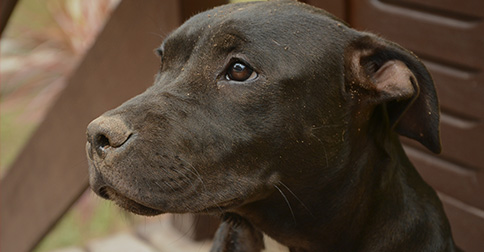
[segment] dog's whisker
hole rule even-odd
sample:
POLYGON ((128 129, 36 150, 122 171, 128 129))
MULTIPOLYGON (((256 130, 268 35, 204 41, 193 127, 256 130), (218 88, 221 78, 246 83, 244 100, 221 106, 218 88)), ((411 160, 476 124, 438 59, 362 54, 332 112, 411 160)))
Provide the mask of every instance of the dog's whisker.
POLYGON ((314 126, 310 129, 315 130, 316 130, 324 128, 340 127, 344 126, 344 124, 326 124, 318 126, 314 126))
MULTIPOLYGON (((195 175, 200 182, 204 191, 208 192, 208 191, 200 173, 199 172, 193 165, 184 159, 180 157, 178 157, 181 161, 185 162, 190 167, 186 167, 188 171, 195 175)), ((215 205, 220 212, 223 213, 223 210, 215 200, 210 197, 211 200, 215 205)))
MULTIPOLYGON (((189 167, 185 167, 184 165, 185 170, 196 176, 201 182, 204 190, 207 191, 205 184, 203 183, 203 179, 202 181, 200 175, 197 170, 197 172, 192 171, 189 167)), ((191 186, 194 186, 194 184, 190 178, 183 172, 176 169, 172 169, 170 170, 182 176, 190 183, 191 186)), ((212 201, 221 213, 223 212, 223 211, 219 205, 213 199, 212 201)), ((181 187, 180 183, 176 180, 173 180, 174 184, 175 183, 180 189, 181 187)), ((186 161, 180 158, 180 159, 192 167, 194 167, 186 161)), ((186 208, 190 211, 192 211, 192 209, 191 209, 187 206, 186 208)), ((210 212, 206 211, 208 215, 208 213, 210 212)))
MULTIPOLYGON (((194 185, 189 177, 183 172, 179 171, 175 169, 173 169, 174 172, 182 176, 189 182, 191 186, 195 186, 194 185)), ((181 188, 182 187, 179 183, 178 180, 175 179, 174 181, 177 185, 177 186, 181 188)), ((190 171, 189 169, 186 170, 190 171)))
MULTIPOLYGON (((189 212, 193 212, 193 210, 185 200, 184 202, 184 208, 189 212)), ((191 181, 184 173, 177 171, 175 171, 179 174, 186 177, 188 182, 193 186, 194 185, 191 181)), ((173 181, 176 185, 178 188, 182 188, 182 185, 177 181, 179 180, 174 179, 173 181)), ((173 191, 175 193, 176 191, 169 183, 165 181, 164 183, 170 187, 173 191)))
POLYGON ((278 183, 285 187, 301 204, 308 212, 311 216, 315 218, 315 217, 311 211, 303 202, 290 188, 281 181, 278 182, 278 183))
POLYGON ((170 33, 164 32, 160 33, 162 34, 154 32, 149 32, 150 35, 153 35, 162 39, 166 38, 169 34, 170 33))
POLYGON ((322 146, 325 158, 326 163, 326 167, 327 167, 331 166, 329 164, 329 159, 328 159, 326 147, 323 145, 322 146))
POLYGON ((182 158, 180 157, 178 157, 179 159, 187 164, 188 164, 191 169, 187 169, 188 171, 193 173, 202 184, 204 187, 205 189, 205 185, 201 176, 197 169, 190 163, 182 158))
MULTIPOLYGON (((171 168, 170 171, 172 171, 179 175, 181 175, 181 176, 192 184, 190 177, 184 172, 174 168, 171 168)), ((190 173, 194 173, 190 171, 190 169, 183 167, 185 171, 186 170, 189 171, 190 173)))
POLYGON ((297 223, 296 220, 295 215, 288 199, 281 189, 275 184, 272 185, 280 192, 280 193, 283 197, 288 206, 292 216, 293 220, 295 224, 297 223))
MULTIPOLYGON (((164 180, 164 184, 170 188, 175 194, 176 191, 174 189, 170 184, 165 181, 164 180)), ((155 181, 154 182, 160 189, 164 189, 162 186, 155 181)))

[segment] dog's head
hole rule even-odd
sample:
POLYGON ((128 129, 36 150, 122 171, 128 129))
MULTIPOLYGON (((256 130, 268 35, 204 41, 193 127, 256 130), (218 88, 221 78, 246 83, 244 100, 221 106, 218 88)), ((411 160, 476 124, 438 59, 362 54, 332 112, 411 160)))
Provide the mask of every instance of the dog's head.
POLYGON ((350 132, 363 130, 368 120, 354 120, 355 111, 371 114, 376 106, 385 106, 389 125, 400 133, 418 140, 433 150, 438 151, 438 108, 432 81, 424 67, 412 54, 389 42, 351 29, 324 11, 293 1, 274 1, 227 5, 194 16, 170 35, 156 51, 161 60, 160 70, 152 87, 115 109, 104 114, 89 124, 87 150, 90 169, 91 188, 102 197, 113 200, 121 206, 135 213, 151 215, 167 212, 200 212, 223 211, 265 198, 274 191, 279 181, 326 179, 337 173, 343 158, 349 151, 347 142, 350 132))

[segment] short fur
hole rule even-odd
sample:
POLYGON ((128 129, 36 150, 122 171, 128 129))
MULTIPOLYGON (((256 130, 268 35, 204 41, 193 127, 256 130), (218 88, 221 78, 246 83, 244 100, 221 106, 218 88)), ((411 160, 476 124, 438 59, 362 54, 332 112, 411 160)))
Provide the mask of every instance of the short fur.
POLYGON ((262 232, 295 251, 454 251, 454 244, 448 222, 436 193, 424 182, 408 159, 400 143, 398 134, 413 138, 435 152, 440 152, 438 101, 432 80, 424 65, 410 52, 375 35, 354 30, 324 11, 295 1, 271 1, 226 5, 194 16, 169 36, 158 50, 161 60, 160 70, 152 87, 117 108, 107 112, 89 125, 87 150, 90 167, 90 184, 96 193, 137 214, 150 215, 165 213, 204 213, 226 216, 215 238, 213 251, 260 251, 263 247, 262 232), (241 62, 253 69, 258 77, 245 81, 227 80, 228 67, 234 62, 241 62))

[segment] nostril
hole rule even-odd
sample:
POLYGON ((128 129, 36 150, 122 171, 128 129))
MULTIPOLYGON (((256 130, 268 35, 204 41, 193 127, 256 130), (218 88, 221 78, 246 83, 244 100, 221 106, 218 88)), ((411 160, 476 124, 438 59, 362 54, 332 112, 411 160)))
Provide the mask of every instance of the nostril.
POLYGON ((106 148, 110 146, 111 146, 109 138, 102 134, 100 134, 96 136, 95 141, 95 146, 99 147, 100 148, 106 148))
POLYGON ((87 131, 87 135, 88 141, 91 145, 90 147, 91 151, 96 151, 99 156, 104 156, 106 151, 110 148, 116 148, 120 147, 125 144, 128 140, 133 134, 128 127, 122 118, 118 116, 110 117, 102 116, 92 121, 88 126, 87 131))
POLYGON ((107 187, 101 187, 98 192, 98 195, 103 198, 109 200, 109 195, 107 191, 107 187))

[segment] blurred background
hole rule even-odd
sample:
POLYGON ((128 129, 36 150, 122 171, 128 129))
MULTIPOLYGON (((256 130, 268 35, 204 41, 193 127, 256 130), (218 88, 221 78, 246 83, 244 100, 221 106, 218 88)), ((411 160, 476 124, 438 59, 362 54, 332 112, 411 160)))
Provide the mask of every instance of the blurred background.
MULTIPOLYGON (((0 169, 2 177, 19 152, 66 84, 66 80, 92 44, 111 12, 118 4, 120 0, 20 0, 17 5, 1 38, 0 69, 0 169)), ((124 212, 107 201, 101 200, 87 191, 50 234, 42 242, 37 251, 47 251, 61 247, 79 245, 95 237, 99 237, 130 227, 136 222, 142 220, 124 212)))
POLYGON ((111 11, 118 4, 119 0, 23 0, 18 2, 1 39, 0 89, 1 115, 1 147, 0 170, 2 175, 16 155, 15 155, 48 109, 55 97, 63 88, 66 78, 86 51, 90 47, 111 11))

